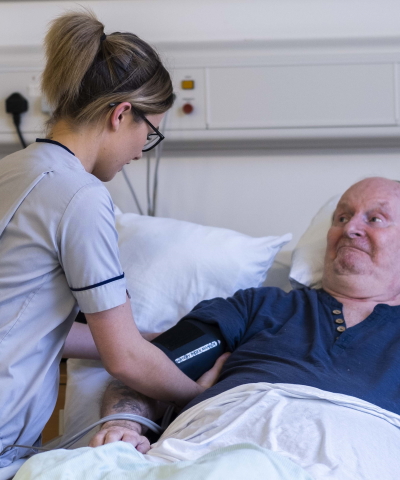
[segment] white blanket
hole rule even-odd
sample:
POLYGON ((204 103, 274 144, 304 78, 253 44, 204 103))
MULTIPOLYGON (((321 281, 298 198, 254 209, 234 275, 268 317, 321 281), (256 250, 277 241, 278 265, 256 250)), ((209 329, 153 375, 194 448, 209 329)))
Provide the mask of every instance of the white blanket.
POLYGON ((19 471, 14 480, 43 480, 47 479, 68 480, 173 480, 220 480, 226 478, 230 480, 242 480, 246 478, 254 480, 312 480, 308 474, 294 463, 282 456, 254 445, 246 444, 226 447, 210 453, 193 461, 187 461, 157 464, 150 462, 129 444, 121 442, 117 442, 93 449, 86 446, 73 451, 61 450, 38 455, 27 461, 19 471))
MULTIPOLYGON (((52 468, 54 475, 50 478, 67 479, 89 478, 81 474, 90 472, 91 480, 110 478, 142 479, 126 473, 144 468, 148 479, 157 477, 155 471, 181 460, 187 476, 182 478, 197 478, 188 474, 187 467, 197 471, 197 464, 213 458, 213 451, 223 456, 223 463, 217 463, 207 470, 212 477, 199 478, 234 478, 293 480, 306 478, 300 469, 295 475, 290 463, 281 465, 280 460, 290 460, 301 467, 316 480, 398 480, 400 476, 400 416, 353 397, 326 392, 310 387, 298 385, 258 383, 241 386, 198 404, 179 416, 144 457, 129 446, 120 443, 94 449, 83 448, 72 451, 63 450, 41 454, 26 462, 15 479, 20 480, 32 480, 47 477, 52 468), (263 451, 266 461, 279 466, 279 476, 265 476, 258 474, 264 460, 249 457, 248 452, 243 455, 238 451, 232 456, 231 446, 244 443, 253 443, 269 450, 263 451), (255 466, 244 475, 238 465, 255 466), (215 471, 220 472, 217 477, 211 475, 215 471), (125 461, 132 459, 130 467, 125 461)), ((178 479, 183 471, 179 466, 173 474, 161 478, 178 479)))
POLYGON ((283 455, 304 468, 315 480, 400 480, 400 417, 367 402, 349 396, 327 392, 315 388, 298 385, 258 383, 240 386, 194 406, 175 420, 146 456, 168 460, 193 460, 215 449, 243 442, 251 442, 283 455))

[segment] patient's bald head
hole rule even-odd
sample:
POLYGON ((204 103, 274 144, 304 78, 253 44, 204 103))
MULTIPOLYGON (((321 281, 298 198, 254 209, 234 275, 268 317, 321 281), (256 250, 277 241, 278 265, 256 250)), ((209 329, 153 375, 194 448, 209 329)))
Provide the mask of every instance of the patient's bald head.
POLYGON ((323 286, 326 290, 343 292, 361 297, 377 297, 383 300, 400 294, 400 182, 380 177, 372 177, 361 181, 350 187, 343 195, 339 201, 333 216, 333 221, 327 237, 327 247, 324 266, 323 286))

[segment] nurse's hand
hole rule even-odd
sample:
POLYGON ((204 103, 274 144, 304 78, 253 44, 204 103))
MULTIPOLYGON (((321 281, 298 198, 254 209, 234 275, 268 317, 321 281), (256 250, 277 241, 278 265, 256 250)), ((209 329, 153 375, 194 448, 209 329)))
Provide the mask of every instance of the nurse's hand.
POLYGON ((117 421, 106 422, 101 429, 91 440, 89 444, 90 447, 95 447, 119 441, 121 441, 132 444, 140 453, 145 454, 150 448, 150 444, 148 439, 141 435, 142 427, 139 423, 123 420, 115 420, 117 421))
POLYGON ((218 380, 221 371, 224 364, 229 357, 231 353, 227 352, 219 357, 212 368, 206 372, 198 379, 196 383, 197 383, 206 390, 215 384, 218 380))

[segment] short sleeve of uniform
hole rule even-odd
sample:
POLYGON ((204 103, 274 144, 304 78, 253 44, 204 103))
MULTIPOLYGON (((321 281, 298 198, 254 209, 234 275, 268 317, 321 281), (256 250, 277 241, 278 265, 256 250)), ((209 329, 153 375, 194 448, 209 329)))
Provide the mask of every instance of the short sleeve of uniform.
POLYGON ((94 182, 79 189, 69 203, 61 219, 57 232, 57 240, 60 262, 64 270, 68 284, 82 312, 87 313, 94 313, 106 310, 123 304, 126 300, 126 286, 123 272, 119 261, 118 236, 115 227, 115 220, 112 201, 106 188, 100 182, 94 182))

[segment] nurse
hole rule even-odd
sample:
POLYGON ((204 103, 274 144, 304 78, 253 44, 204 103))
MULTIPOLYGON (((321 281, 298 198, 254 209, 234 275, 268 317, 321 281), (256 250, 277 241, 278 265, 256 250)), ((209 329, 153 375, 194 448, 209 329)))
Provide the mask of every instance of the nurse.
MULTIPOLYGON (((111 180, 125 164, 137 159, 164 138, 157 128, 173 101, 171 80, 155 51, 132 33, 104 34, 104 26, 90 12, 64 14, 52 23, 45 40, 47 61, 42 80, 43 93, 55 110, 48 124, 48 134, 25 149, 0 160, 0 451, 8 444, 34 445, 39 440, 40 434, 52 411, 57 397, 58 367, 65 341, 79 309, 84 312, 100 356, 108 372, 134 389, 155 398, 183 405, 204 389, 189 379, 158 349, 142 338, 134 322, 119 258, 112 199, 102 183, 111 180)), ((75 349, 75 356, 84 356, 85 336, 75 332, 70 338, 68 349, 75 349)), ((14 447, 0 457, 0 468, 27 454, 27 450, 14 447)))

